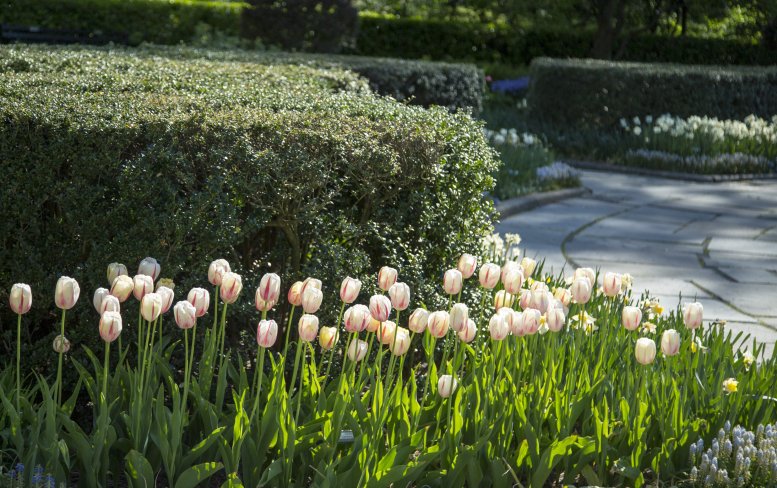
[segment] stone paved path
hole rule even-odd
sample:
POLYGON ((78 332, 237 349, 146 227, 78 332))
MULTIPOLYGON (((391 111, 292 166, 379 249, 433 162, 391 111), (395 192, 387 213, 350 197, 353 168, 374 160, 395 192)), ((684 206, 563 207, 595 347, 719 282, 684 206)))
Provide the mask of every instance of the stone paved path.
POLYGON ((507 218, 497 226, 497 231, 519 233, 523 239, 521 247, 530 257, 546 257, 546 266, 554 272, 584 266, 632 274, 636 293, 647 290, 667 307, 675 307, 682 296, 682 301, 696 299, 704 304, 706 319, 724 319, 732 329, 746 331, 767 344, 767 354, 772 355, 777 337, 777 181, 714 183, 694 183, 650 177, 583 171, 581 182, 593 192, 590 196, 565 200, 507 218))

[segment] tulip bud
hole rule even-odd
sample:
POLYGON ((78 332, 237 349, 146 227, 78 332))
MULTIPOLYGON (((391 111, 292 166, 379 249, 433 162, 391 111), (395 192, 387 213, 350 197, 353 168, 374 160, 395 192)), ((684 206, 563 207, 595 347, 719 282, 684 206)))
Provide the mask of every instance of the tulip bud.
POLYGON ((102 339, 106 342, 114 342, 119 336, 122 329, 122 319, 119 312, 106 312, 100 317, 99 328, 99 332, 102 339))
POLYGON ((458 294, 462 288, 462 276, 461 272, 457 269, 450 269, 445 272, 443 282, 443 287, 445 292, 450 295, 458 294))
POLYGON ((221 300, 226 304, 234 304, 243 288, 241 276, 231 271, 224 273, 222 279, 222 283, 219 290, 221 300))
POLYGON ((649 365, 654 361, 656 354, 656 345, 654 341, 646 337, 643 337, 637 340, 635 348, 635 356, 638 362, 643 365, 649 365))
POLYGON ((73 308, 80 295, 80 288, 76 280, 72 278, 63 276, 58 279, 55 290, 55 303, 58 308, 65 310, 73 308))
POLYGON ((187 295, 187 300, 196 308, 196 317, 202 317, 208 312, 210 299, 209 292, 202 288, 192 288, 187 295))
POLYGON ((140 262, 138 270, 138 275, 146 275, 151 277, 153 282, 160 276, 161 267, 157 260, 151 257, 146 257, 140 262))
POLYGON ((98 313, 102 313, 101 308, 103 300, 105 297, 110 295, 110 290, 103 288, 97 288, 94 293, 93 298, 93 305, 95 309, 98 313))
POLYGON ((549 309, 546 313, 546 323, 550 331, 554 332, 558 332, 562 330, 565 324, 566 317, 564 312, 562 309, 553 307, 549 309))
POLYGON ((142 300, 143 296, 154 291, 154 285, 152 277, 147 275, 137 274, 133 279, 133 293, 134 297, 138 300, 142 300))
POLYGON ((391 321, 384 321, 379 325, 377 332, 377 338, 381 344, 385 345, 389 345, 393 342, 395 335, 397 327, 395 322, 391 321))
POLYGON ((116 297, 122 303, 126 301, 131 294, 133 294, 134 288, 134 280, 126 275, 119 275, 113 280, 110 292, 111 295, 116 297))
POLYGON ((590 300, 592 291, 591 287, 591 283, 587 277, 582 276, 575 279, 572 284, 570 288, 570 292, 573 298, 577 303, 584 304, 590 300))
POLYGON ((506 338, 510 330, 509 326, 504 317, 505 316, 498 313, 492 316, 489 322, 489 332, 492 339, 495 340, 500 341, 506 338))
POLYGON ((621 275, 616 273, 608 272, 604 274, 602 283, 603 289, 604 294, 609 297, 614 297, 620 293, 621 289, 621 275))
POLYGON ((393 308, 399 311, 405 310, 409 306, 410 294, 410 289, 407 284, 400 282, 396 282, 389 288, 388 292, 393 308))
POLYGON ((347 332, 361 332, 367 329, 371 319, 370 311, 365 305, 357 304, 346 309, 344 316, 344 325, 347 332))
POLYGON ((307 342, 312 342, 316 337, 319 327, 319 319, 315 315, 307 314, 303 314, 299 320, 298 325, 298 331, 300 339, 307 342))
POLYGON ((256 338, 258 346, 265 348, 272 347, 276 342, 278 331, 278 324, 273 320, 261 320, 258 325, 257 328, 256 338))
POLYGON ((683 308, 683 319, 685 324, 687 328, 692 329, 696 329, 700 327, 702 323, 703 317, 703 308, 702 304, 698 302, 694 302, 686 305, 683 308))
POLYGON ((531 308, 534 308, 540 311, 541 314, 545 314, 553 298, 553 295, 546 291, 542 290, 535 290, 531 292, 531 308))
POLYGON ((294 306, 300 306, 302 303, 302 294, 303 282, 297 281, 291 287, 288 292, 287 297, 289 303, 294 306))
POLYGON ((302 287, 300 293, 304 296, 305 291, 310 288, 314 288, 322 291, 322 284, 321 280, 311 277, 307 277, 302 283, 302 287))
POLYGON ((442 398, 446 398, 450 397, 452 393, 456 390, 458 384, 455 378, 448 374, 439 376, 438 385, 438 393, 442 398))
POLYGON ((367 352, 368 345, 365 341, 356 339, 351 341, 347 349, 347 355, 350 360, 356 362, 361 361, 366 356, 367 352))
POLYGON ((53 350, 60 354, 64 354, 70 351, 71 345, 70 341, 66 337, 62 335, 57 335, 53 342, 53 350))
POLYGON ((183 300, 176 303, 174 307, 174 317, 177 325, 180 329, 187 330, 192 328, 195 326, 197 317, 197 310, 195 306, 188 301, 183 300))
POLYGON ((13 312, 19 315, 25 314, 30 310, 32 298, 30 285, 18 283, 12 286, 9 298, 10 306, 13 312))
POLYGON ((529 308, 523 311, 523 329, 525 334, 529 335, 533 335, 538 331, 540 324, 542 315, 539 310, 533 308, 529 308))
POLYGON ((323 298, 323 294, 320 289, 312 287, 308 287, 304 289, 302 296, 302 305, 304 312, 310 314, 314 313, 318 311, 322 303, 323 298))
POLYGON ((128 276, 128 272, 127 267, 123 264, 117 263, 115 262, 108 265, 107 270, 107 275, 108 283, 112 285, 115 280, 117 276, 128 276))
POLYGON ((531 291, 544 291, 548 293, 549 289, 546 283, 542 281, 533 281, 530 288, 531 291))
POLYGON ((535 260, 528 257, 524 257, 521 261, 520 265, 523 270, 525 276, 528 277, 532 276, 536 268, 537 264, 535 260))
POLYGON ((623 325, 627 330, 632 331, 636 330, 639 326, 642 318, 642 313, 641 309, 635 306, 624 306, 622 313, 622 321, 623 325))
POLYGON ((530 290, 521 290, 519 298, 519 306, 522 310, 527 308, 531 308, 532 304, 532 295, 530 290))
POLYGON ((405 354, 409 350, 410 344, 410 337, 408 329, 397 327, 395 333, 395 337, 393 341, 388 344, 390 351, 396 356, 401 356, 405 354))
POLYGON ((476 324, 472 319, 468 319, 466 326, 460 331, 457 334, 460 340, 466 343, 470 343, 474 340, 477 330, 476 324))
POLYGON ((359 295, 361 288, 362 284, 360 280, 350 277, 346 277, 342 282, 340 288, 340 298, 344 303, 349 304, 353 303, 359 295))
POLYGON ((448 333, 450 318, 449 313, 445 311, 437 311, 429 314, 427 325, 428 330, 431 335, 436 338, 442 338, 448 333))
POLYGON ((339 337, 339 333, 337 327, 321 327, 319 337, 319 343, 322 348, 326 350, 330 350, 334 347, 337 342, 339 337))
POLYGON ((258 289, 255 298, 255 306, 257 310, 262 312, 266 312, 272 309, 276 304, 276 302, 265 302, 260 296, 259 290, 258 289))
POLYGON ((257 290, 257 296, 261 298, 264 302, 270 302, 275 303, 278 301, 280 294, 280 289, 281 281, 279 276, 274 273, 267 273, 261 278, 259 286, 257 290))
POLYGON ((585 267, 586 268, 579 268, 575 270, 573 277, 575 279, 582 277, 587 277, 592 287, 596 284, 596 275, 593 269, 585 267))
POLYGON ((524 276, 522 271, 518 266, 513 269, 509 270, 504 279, 504 289, 509 293, 513 295, 518 295, 521 291, 523 284, 524 280, 524 276))
POLYGON ((524 335, 522 328, 523 328, 523 322, 522 313, 514 311, 512 308, 504 307, 497 311, 497 315, 501 316, 510 331, 515 335, 520 336, 524 335))
POLYGON ((462 303, 457 303, 453 305, 449 314, 450 327, 456 332, 462 331, 466 325, 467 321, 469 318, 468 313, 468 309, 466 305, 462 303))
POLYGON ((488 289, 492 289, 499 283, 500 275, 500 267, 493 263, 487 263, 482 265, 479 272, 479 279, 480 285, 484 288, 488 289))
POLYGON ((476 269, 477 263, 477 258, 470 254, 464 253, 459 259, 457 267, 461 274, 464 279, 470 278, 474 273, 476 269))
POLYGON ((369 309, 372 316, 376 321, 383 322, 388 319, 392 305, 390 299, 383 295, 373 295, 370 299, 369 309))
POLYGON ((224 274, 231 271, 230 265, 226 260, 222 259, 218 259, 211 262, 208 269, 208 281, 212 284, 216 286, 220 286, 222 282, 224 274))
POLYGON ((494 299, 494 306, 495 310, 505 307, 512 307, 515 298, 504 290, 499 290, 501 291, 496 292, 494 299))
POLYGON ((378 276, 378 280, 379 288, 384 291, 388 291, 393 284, 397 281, 398 273, 396 269, 387 266, 383 266, 379 271, 378 276))
POLYGON ((564 307, 568 307, 571 302, 571 297, 572 299, 571 293, 569 289, 559 287, 555 289, 554 293, 554 297, 562 303, 564 307))
POLYGON ((524 271, 517 262, 511 260, 505 262, 501 269, 501 273, 500 278, 503 283, 507 275, 511 270, 520 269, 522 273, 524 271))
POLYGON ((156 293, 161 296, 162 300, 162 308, 161 313, 164 314, 168 312, 171 307, 173 303, 174 297, 174 292, 172 289, 165 286, 157 287, 156 293))
POLYGON ((120 312, 120 303, 118 298, 111 295, 109 295, 103 298, 102 302, 98 311, 100 315, 108 311, 120 312))
POLYGON ((379 330, 379 326, 383 323, 377 320, 376 320, 371 316, 370 316, 366 330, 371 333, 375 333, 379 330))
POLYGON ((149 322, 152 322, 158 318, 162 310, 162 296, 152 292, 143 296, 141 303, 141 314, 143 318, 149 322))
POLYGON ((422 308, 416 308, 411 314, 408 324, 408 328, 412 331, 416 333, 423 333, 426 328, 428 321, 430 315, 428 311, 422 308))
POLYGON ((668 329, 662 334, 661 343, 661 349, 665 356, 673 356, 678 354, 681 340, 680 335, 676 330, 672 329, 668 329))

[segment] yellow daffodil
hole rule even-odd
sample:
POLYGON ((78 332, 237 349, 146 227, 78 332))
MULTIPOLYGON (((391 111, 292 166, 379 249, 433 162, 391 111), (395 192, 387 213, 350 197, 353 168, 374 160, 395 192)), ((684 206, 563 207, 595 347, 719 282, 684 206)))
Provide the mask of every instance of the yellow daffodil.
POLYGON ((734 378, 727 378, 723 383, 722 387, 724 392, 728 394, 734 393, 738 391, 738 381, 734 378))

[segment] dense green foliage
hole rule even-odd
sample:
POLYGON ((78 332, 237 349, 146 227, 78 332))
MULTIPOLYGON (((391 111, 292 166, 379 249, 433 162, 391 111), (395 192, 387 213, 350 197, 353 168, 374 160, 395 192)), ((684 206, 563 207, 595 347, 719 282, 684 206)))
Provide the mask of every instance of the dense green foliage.
POLYGON ((0 5, 0 23, 83 30, 91 32, 126 33, 131 43, 150 42, 164 44, 173 44, 196 41, 205 27, 225 35, 238 36, 240 15, 246 4, 238 2, 203 1, 191 0, 34 0, 1 0, 0 5))
MULTIPOLYGON (((453 115, 441 108, 426 110, 372 95, 365 81, 350 72, 320 69, 281 57, 265 57, 263 62, 223 61, 224 53, 183 49, 105 49, 3 47, 0 68, 0 155, 5 175, 0 190, 0 283, 27 282, 34 286, 36 302, 49 300, 58 275, 72 275, 81 282, 85 294, 107 284, 103 269, 111 261, 132 263, 149 254, 162 261, 166 275, 185 287, 204 272, 201 260, 223 256, 241 265, 247 284, 269 268, 287 278, 313 273, 325 280, 346 272, 361 276, 387 261, 400 265, 406 278, 429 301, 432 287, 422 277, 461 249, 472 245, 490 225, 493 206, 482 195, 492 187, 496 160, 483 135, 480 124, 465 114, 453 115)), ((28 328, 30 335, 48 344, 54 329, 50 315, 37 313, 28 328)), ((80 340, 93 334, 93 310, 78 314, 80 340)), ((29 349, 28 362, 46 369, 48 347, 29 349)), ((11 318, 4 312, 0 317, 4 334, 11 318)))
POLYGON ((621 118, 650 115, 656 116, 666 113, 682 117, 703 115, 725 119, 743 119, 751 114, 769 118, 777 109, 777 68, 720 67, 686 66, 658 64, 623 63, 588 60, 537 59, 531 65, 531 81, 528 97, 528 117, 539 124, 568 129, 615 128, 621 118))
MULTIPOLYGON (((371 15, 362 15, 357 50, 360 54, 378 56, 398 56, 416 58, 470 60, 521 65, 528 64, 536 57, 589 57, 595 33, 589 29, 534 28, 517 30, 498 23, 431 19, 410 19, 371 15)), ((690 64, 771 64, 777 62, 777 54, 767 47, 736 39, 685 37, 673 37, 651 34, 643 34, 630 39, 618 57, 623 60, 653 62, 670 62, 690 64)))

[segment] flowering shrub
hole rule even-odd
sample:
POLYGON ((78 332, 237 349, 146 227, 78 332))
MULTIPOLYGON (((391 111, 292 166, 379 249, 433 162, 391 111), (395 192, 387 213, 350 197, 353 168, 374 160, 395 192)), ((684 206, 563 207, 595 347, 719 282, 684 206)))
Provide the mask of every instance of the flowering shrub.
POLYGON ((151 486, 156 482, 181 488, 198 486, 213 478, 227 486, 375 486, 439 484, 482 486, 580 484, 640 486, 657 480, 688 479, 691 468, 690 446, 716 432, 728 420, 750 427, 775 421, 775 400, 767 395, 777 379, 777 359, 763 357, 763 345, 748 342, 749 354, 739 350, 749 338, 731 335, 720 322, 704 326, 704 305, 690 301, 671 311, 649 296, 633 297, 631 276, 580 267, 567 277, 544 275, 542 263, 519 255, 520 236, 508 235, 506 241, 491 235, 477 254, 464 254, 433 283, 445 300, 427 310, 403 279, 403 271, 385 265, 369 283, 347 276, 339 283, 310 278, 289 285, 273 272, 249 282, 238 267, 221 258, 210 263, 206 285, 180 293, 171 281, 158 278, 166 272, 155 258, 143 259, 131 279, 125 265, 113 262, 106 271, 110 288, 98 288, 85 306, 77 280, 60 278, 52 300, 61 311, 60 336, 52 343, 58 360, 57 374, 21 376, 18 363, 24 318, 35 308, 49 309, 50 298, 40 305, 27 285, 15 284, 8 303, 16 318, 16 364, 0 372, 0 426, 0 454, 28 466, 40 464, 60 483, 72 483, 75 475, 80 486, 151 486), (77 308, 93 308, 91 333, 102 338, 99 352, 68 339, 75 328, 66 317, 77 308), (231 329, 246 329, 256 341, 248 358, 232 350, 224 339, 231 329), (249 301, 256 307, 251 325, 231 320, 233 307, 249 301), (81 379, 74 388, 65 388, 60 370, 73 368, 81 379), (76 407, 89 410, 91 422, 77 423, 72 417, 76 407), (286 322, 275 322, 281 304, 291 307, 286 322), (336 321, 321 321, 326 308, 335 309, 336 321), (336 299, 324 299, 327 288, 337 288, 336 299), (87 363, 70 355, 83 347, 87 363), (287 356, 294 359, 291 373, 284 369, 287 356), (127 360, 130 349, 138 360, 127 360), (380 290, 368 297, 367 288, 380 290))

